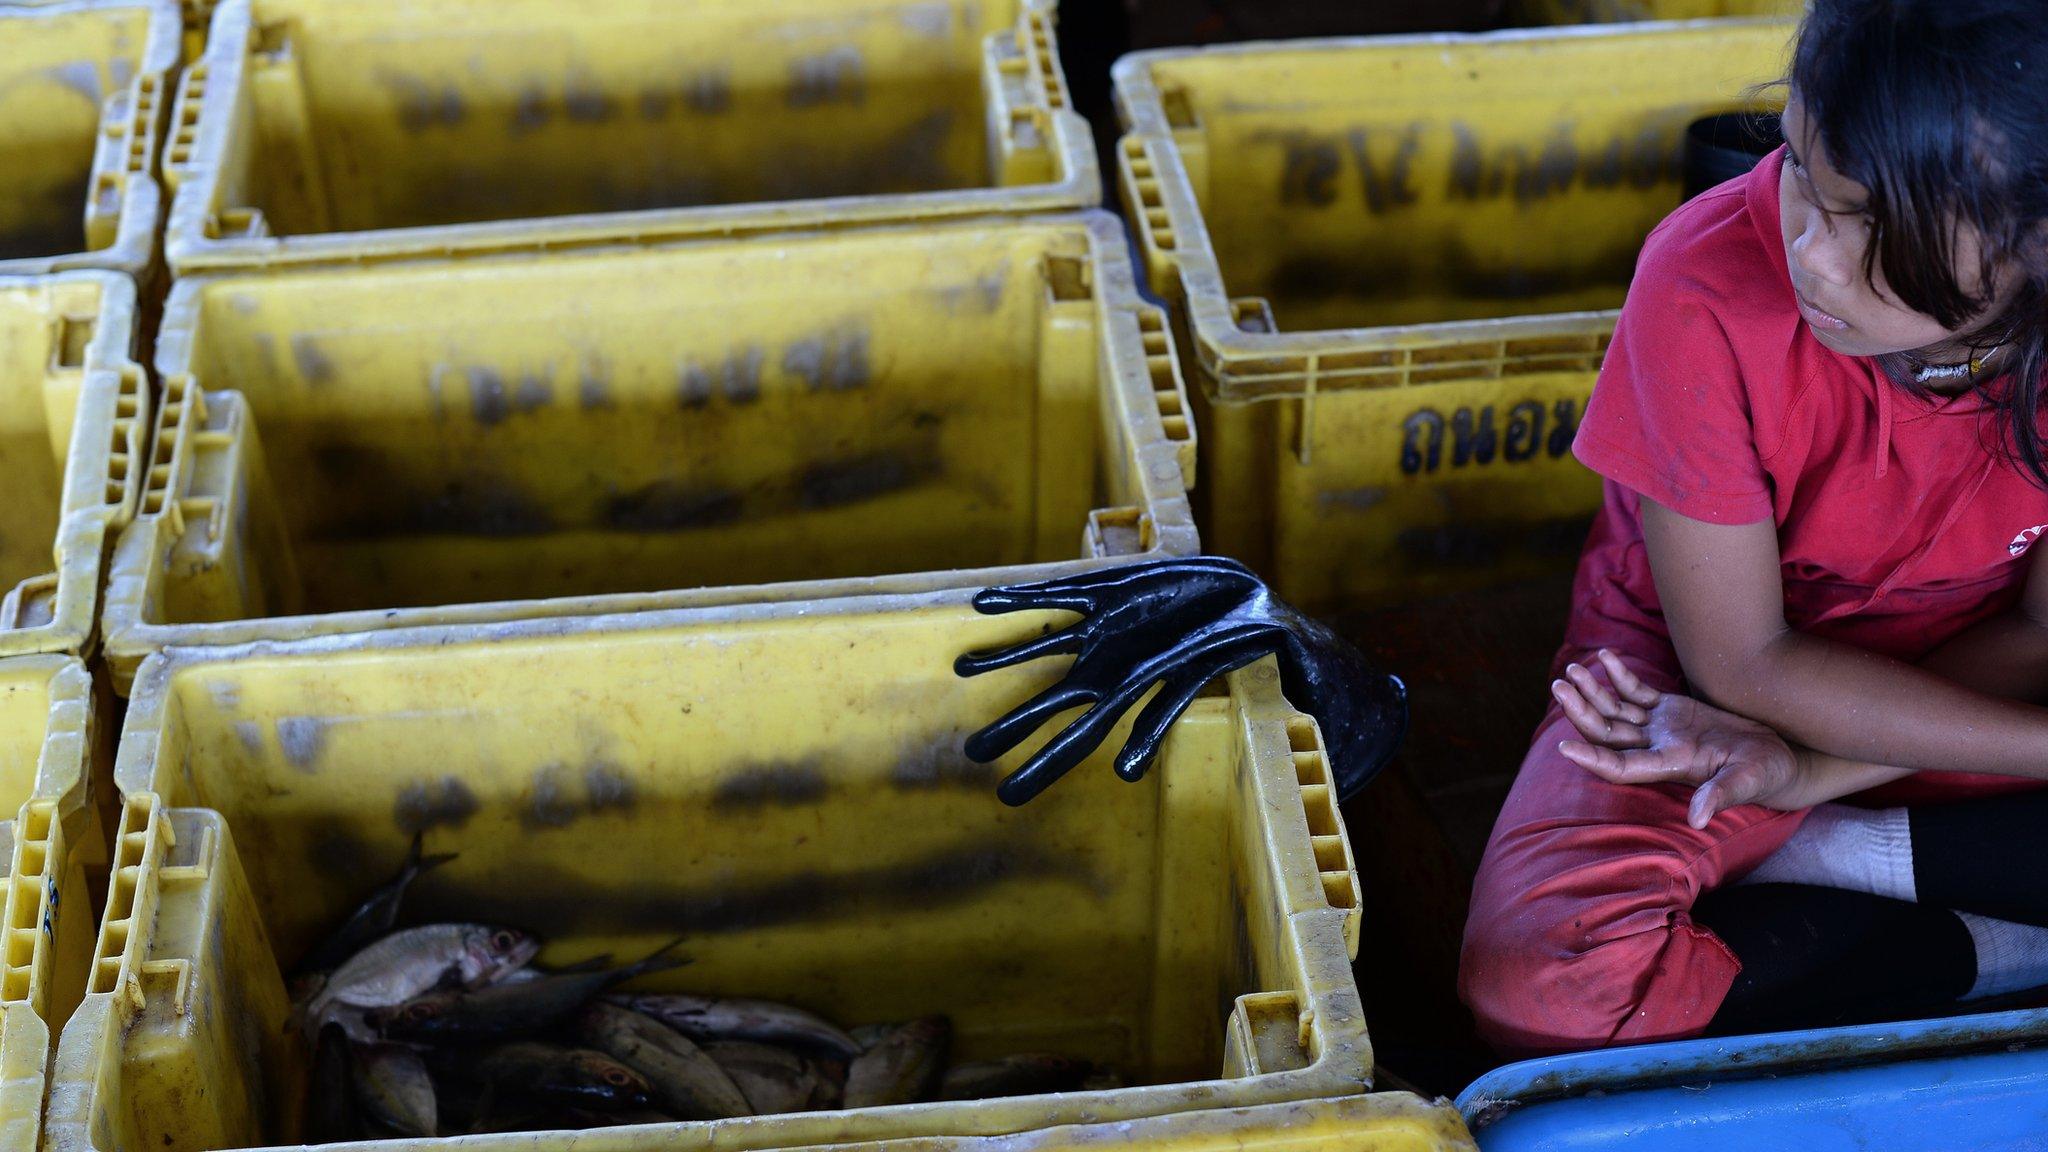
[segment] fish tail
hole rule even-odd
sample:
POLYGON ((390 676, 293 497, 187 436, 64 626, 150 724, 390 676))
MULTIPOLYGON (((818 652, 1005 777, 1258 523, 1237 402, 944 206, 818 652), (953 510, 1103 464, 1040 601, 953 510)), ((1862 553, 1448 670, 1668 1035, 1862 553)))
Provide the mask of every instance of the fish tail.
POLYGON ((678 936, 641 960, 618 970, 619 980, 623 981, 653 972, 669 970, 693 963, 693 958, 669 955, 684 943, 686 936, 678 936))

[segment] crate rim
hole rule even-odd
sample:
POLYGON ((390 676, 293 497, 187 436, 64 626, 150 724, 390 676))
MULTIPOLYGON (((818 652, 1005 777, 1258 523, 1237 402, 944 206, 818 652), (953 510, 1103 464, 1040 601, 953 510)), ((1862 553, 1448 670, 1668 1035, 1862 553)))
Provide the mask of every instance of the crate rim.
POLYGON ((1152 249, 1152 228, 1140 219, 1133 228, 1148 264, 1155 258, 1172 270, 1174 306, 1184 313, 1201 386, 1214 399, 1231 402, 1303 399, 1321 391, 1428 387, 1437 380, 1310 383, 1300 378, 1322 375, 1317 370, 1277 370, 1268 374, 1276 386, 1244 387, 1230 377, 1239 362, 1290 357, 1308 359, 1355 354, 1368 344, 1372 351, 1422 350, 1457 344, 1568 337, 1602 339, 1612 333, 1620 308, 1519 314, 1464 320, 1260 332, 1241 329, 1231 311, 1232 298, 1217 258, 1209 220, 1193 197, 1193 188, 1152 68, 1174 61, 1463 47, 1520 46, 1535 48, 1586 40, 1676 40, 1716 31, 1793 28, 1796 21, 1780 16, 1742 16, 1675 20, 1517 28, 1471 33, 1428 33, 1251 41, 1220 45, 1150 49, 1124 55, 1112 65, 1114 103, 1123 132, 1116 146, 1119 185, 1132 214, 1143 216, 1142 205, 1129 202, 1136 191, 1130 169, 1130 151, 1140 150, 1156 171, 1171 171, 1172 179, 1152 179, 1175 239, 1171 249, 1152 249))
POLYGON ((132 520, 138 505, 151 398, 148 376, 134 354, 140 322, 138 293, 129 275, 114 270, 85 268, 38 274, 0 274, 0 291, 32 291, 73 284, 91 284, 100 294, 93 333, 88 344, 72 433, 64 460, 64 485, 52 555, 58 587, 51 621, 19 630, 0 628, 0 658, 44 654, 90 657, 96 645, 102 589, 108 569, 107 544, 132 520), (126 456, 126 471, 120 500, 110 503, 105 496, 116 456, 126 456), (135 412, 125 417, 118 411, 124 398, 132 398, 135 412))
MULTIPOLYGON (((208 22, 205 51, 185 72, 199 71, 211 93, 197 115, 190 152, 164 213, 165 259, 179 276, 202 272, 376 262, 399 259, 465 260, 492 253, 534 253, 621 243, 643 245, 669 239, 710 239, 798 230, 828 230, 907 221, 1070 211, 1100 206, 1104 188, 1091 125, 1066 102, 1034 101, 1051 129, 1051 152, 1066 174, 1049 184, 920 192, 897 197, 846 196, 614 212, 592 212, 432 226, 258 237, 212 238, 206 236, 235 119, 231 96, 242 88, 256 0, 221 0, 208 22), (909 214, 896 201, 912 204, 909 214)), ((1011 29, 990 31, 983 38, 980 66, 987 68, 993 40, 1036 17, 1054 24, 1058 0, 1016 0, 1019 17, 1011 29)), ((187 85, 181 78, 174 103, 183 107, 187 85)))

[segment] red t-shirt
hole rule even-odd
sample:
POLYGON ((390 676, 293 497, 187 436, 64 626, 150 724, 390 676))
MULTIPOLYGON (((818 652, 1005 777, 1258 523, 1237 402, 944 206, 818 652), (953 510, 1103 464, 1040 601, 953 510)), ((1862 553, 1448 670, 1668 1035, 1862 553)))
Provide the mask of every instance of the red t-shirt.
MULTIPOLYGON (((1778 528, 1786 619, 1797 630, 1915 662, 1958 632, 2013 605, 2021 592, 2035 538, 2048 526, 2048 494, 2003 453, 1996 414, 1974 394, 1945 400, 1918 398, 1885 377, 1872 361, 1837 354, 1814 338, 1796 310, 1780 229, 1781 148, 1747 176, 1692 200, 1666 219, 1647 240, 1608 354, 1575 442, 1577 458, 1607 479, 1606 498, 1582 556, 1562 663, 1604 646, 1632 655, 1676 686, 1680 675, 1642 542, 1639 496, 1701 521, 1736 525, 1770 519, 1778 528)), ((2033 785, 2029 781, 1928 774, 1899 783, 1918 797, 2033 785)))

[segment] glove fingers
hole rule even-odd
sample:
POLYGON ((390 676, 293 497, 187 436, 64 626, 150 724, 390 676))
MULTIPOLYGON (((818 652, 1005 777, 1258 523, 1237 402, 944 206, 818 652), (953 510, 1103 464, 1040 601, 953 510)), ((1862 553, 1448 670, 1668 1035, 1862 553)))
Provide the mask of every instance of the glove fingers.
POLYGON ((1214 675, 1206 669, 1189 672, 1164 682, 1159 692, 1140 713, 1115 762, 1115 772, 1128 782, 1139 782, 1149 768, 1166 734, 1214 675))
POLYGON ((1009 667, 1050 655, 1071 653, 1079 650, 1083 639, 1081 626, 1077 624, 1014 645, 964 654, 957 658, 954 666, 957 676, 968 677, 1009 667))
POLYGON ((965 754, 976 763, 989 763, 1001 758, 1052 717, 1075 706, 1093 701, 1096 695, 1090 690, 1063 680, 1049 687, 969 737, 964 744, 965 754))
POLYGON ((998 786, 998 796, 1013 805, 1026 802, 1090 756, 1099 748, 1123 713, 1150 688, 1152 678, 1128 680, 1110 695, 1097 701, 1090 709, 1057 733, 1020 768, 998 786))
POLYGON ((1095 610, 1097 599, 1095 595, 1083 592, 1040 591, 1028 586, 1011 586, 985 589, 975 595, 972 602, 977 611, 988 616, 1023 611, 1046 610, 1062 610, 1088 614, 1095 610))

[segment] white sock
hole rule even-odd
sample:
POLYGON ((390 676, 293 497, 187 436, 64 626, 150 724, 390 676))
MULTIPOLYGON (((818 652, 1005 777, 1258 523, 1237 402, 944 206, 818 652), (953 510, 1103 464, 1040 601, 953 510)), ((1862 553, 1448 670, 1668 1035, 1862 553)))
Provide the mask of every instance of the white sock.
POLYGON ((1791 883, 1843 889, 1917 903, 1909 817, 1906 808, 1866 809, 1836 804, 1822 804, 1810 810, 1798 830, 1775 852, 1738 883, 1791 883))
POLYGON ((1974 1000, 2048 985, 2048 928, 1997 920, 1964 912, 1956 912, 1974 939, 1977 960, 1977 978, 1964 1000, 1974 1000))

